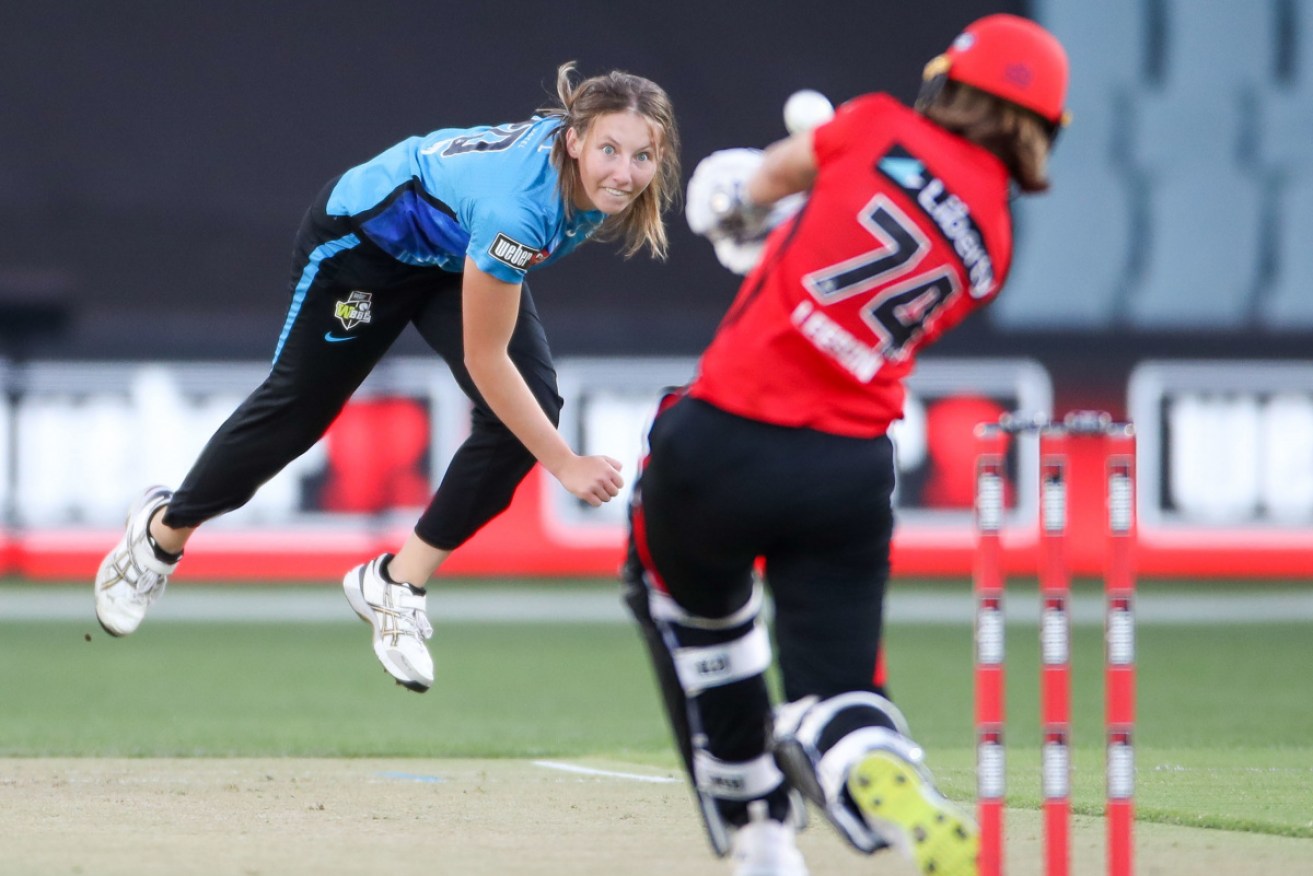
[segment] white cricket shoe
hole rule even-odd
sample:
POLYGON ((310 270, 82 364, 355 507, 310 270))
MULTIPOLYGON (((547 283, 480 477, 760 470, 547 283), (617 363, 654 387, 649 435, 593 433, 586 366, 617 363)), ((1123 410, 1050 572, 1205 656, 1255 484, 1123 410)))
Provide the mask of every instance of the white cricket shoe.
POLYGON ((749 805, 750 821, 734 831, 731 847, 731 860, 734 867, 733 876, 809 876, 803 857, 796 844, 796 835, 794 826, 768 818, 764 801, 757 801, 749 805))
POLYGON ((123 536, 113 550, 108 553, 99 567, 94 588, 96 617, 108 634, 118 637, 131 634, 139 626, 151 604, 163 594, 169 576, 177 566, 177 561, 167 562, 157 556, 148 535, 149 522, 154 514, 171 500, 172 492, 163 486, 152 486, 146 490, 129 511, 123 536))
POLYGON ((384 554, 349 571, 344 577, 343 586, 347 598, 354 611, 373 628, 373 648, 384 668, 400 685, 417 692, 424 692, 432 685, 434 676, 433 661, 425 643, 433 631, 426 614, 426 590, 404 583, 396 583, 386 576, 383 568, 392 558, 392 554, 384 554))
POLYGON ((849 772, 846 784, 849 795, 868 822, 919 867, 922 874, 937 876, 976 876, 980 834, 974 820, 940 793, 923 767, 891 747, 867 753, 849 772))

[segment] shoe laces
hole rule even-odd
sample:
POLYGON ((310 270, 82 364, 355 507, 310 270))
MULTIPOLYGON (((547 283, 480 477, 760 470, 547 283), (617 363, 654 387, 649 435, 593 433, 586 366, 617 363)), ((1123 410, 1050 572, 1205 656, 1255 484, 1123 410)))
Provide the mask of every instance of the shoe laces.
POLYGON ((426 640, 431 638, 433 634, 433 628, 425 613, 419 610, 413 610, 411 615, 418 632, 426 640))
POLYGON ((407 636, 426 640, 432 637, 433 629, 423 608, 417 605, 407 605, 407 596, 412 596, 413 592, 407 585, 388 583, 385 604, 375 609, 394 622, 387 624, 387 632, 395 636, 407 636))
POLYGON ((163 592, 167 583, 167 577, 139 565, 130 549, 125 551, 117 558, 114 566, 121 580, 129 587, 124 595, 129 600, 138 604, 150 604, 163 592))
POLYGON ((147 571, 143 571, 138 580, 132 583, 132 596, 136 602, 148 604, 152 602, 162 594, 167 583, 167 578, 156 573, 147 571))

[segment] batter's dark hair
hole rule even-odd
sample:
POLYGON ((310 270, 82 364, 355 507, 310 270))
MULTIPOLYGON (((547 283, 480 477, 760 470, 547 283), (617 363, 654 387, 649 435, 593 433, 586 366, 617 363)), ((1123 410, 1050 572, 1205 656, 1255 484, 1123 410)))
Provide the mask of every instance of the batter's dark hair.
POLYGON ((568 212, 574 210, 575 197, 582 186, 577 163, 567 153, 565 130, 572 128, 581 142, 585 138, 593 121, 601 115, 629 111, 643 116, 654 129, 657 170, 651 182, 626 210, 603 221, 598 239, 624 238, 623 254, 628 258, 646 245, 654 257, 665 259, 668 248, 668 240, 663 218, 664 212, 676 203, 680 189, 679 135, 671 102, 665 91, 651 80, 618 70, 574 82, 575 62, 571 61, 558 67, 556 85, 559 105, 541 108, 540 114, 562 118, 562 127, 552 146, 551 159, 559 173, 560 190, 568 212))
POLYGON ((1000 159, 1023 192, 1030 193, 1046 191, 1051 186, 1046 172, 1055 127, 1035 113, 966 84, 945 79, 924 90, 916 103, 916 109, 933 122, 985 148, 1000 159))

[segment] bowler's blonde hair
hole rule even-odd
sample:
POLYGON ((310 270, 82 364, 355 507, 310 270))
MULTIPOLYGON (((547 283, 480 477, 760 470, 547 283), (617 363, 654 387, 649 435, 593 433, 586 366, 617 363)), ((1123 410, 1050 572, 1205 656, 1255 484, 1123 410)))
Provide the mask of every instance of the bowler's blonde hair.
POLYGON ((568 211, 574 211, 575 198, 582 186, 577 162, 567 153, 565 131, 572 128, 580 141, 584 140, 592 123, 598 116, 618 112, 631 111, 645 117, 654 129, 657 170, 651 182, 625 211, 605 219, 598 233, 598 239, 624 238, 623 253, 628 258, 646 245, 654 257, 664 259, 668 249, 668 240, 662 214, 676 202, 680 189, 679 136, 671 102, 664 89, 648 79, 618 70, 574 82, 575 63, 571 60, 558 67, 556 85, 559 105, 541 108, 540 113, 561 118, 562 125, 553 145, 551 159, 559 174, 560 191, 568 211))

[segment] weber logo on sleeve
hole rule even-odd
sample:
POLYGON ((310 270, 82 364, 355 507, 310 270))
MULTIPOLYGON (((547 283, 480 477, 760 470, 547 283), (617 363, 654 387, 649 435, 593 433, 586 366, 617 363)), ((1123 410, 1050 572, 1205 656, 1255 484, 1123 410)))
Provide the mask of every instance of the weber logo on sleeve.
POLYGON ((499 232, 488 251, 493 258, 516 270, 525 270, 541 261, 546 257, 546 252, 542 253, 518 242, 499 232))

